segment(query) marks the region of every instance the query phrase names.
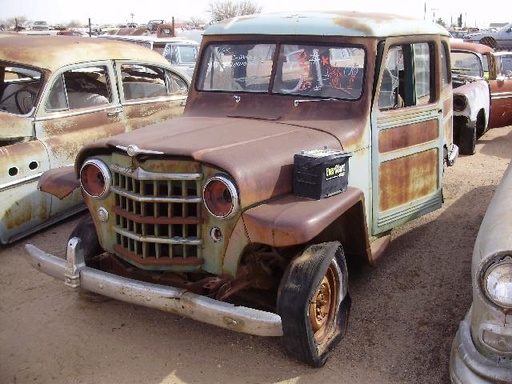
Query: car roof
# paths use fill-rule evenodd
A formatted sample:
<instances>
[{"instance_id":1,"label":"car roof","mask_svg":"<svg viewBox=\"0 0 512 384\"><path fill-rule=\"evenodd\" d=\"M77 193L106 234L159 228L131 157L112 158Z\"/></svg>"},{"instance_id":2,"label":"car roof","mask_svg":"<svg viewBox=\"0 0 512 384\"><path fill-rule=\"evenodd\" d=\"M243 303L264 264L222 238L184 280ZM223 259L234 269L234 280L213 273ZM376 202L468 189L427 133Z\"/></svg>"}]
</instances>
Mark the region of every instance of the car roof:
<instances>
[{"instance_id":1,"label":"car roof","mask_svg":"<svg viewBox=\"0 0 512 384\"><path fill-rule=\"evenodd\" d=\"M381 13L358 12L352 11L306 11L304 12L286 12L266 13L243 16L222 21L210 26L205 30L204 35L254 34L277 35L306 35L329 36L378 37L430 34L449 36L448 30L438 24L411 17Z\"/></svg>"},{"instance_id":2,"label":"car roof","mask_svg":"<svg viewBox=\"0 0 512 384\"><path fill-rule=\"evenodd\" d=\"M115 40L129 41L138 42L171 43L186 44L195 45L199 46L200 44L196 41L184 38L178 37L158 37L154 35L123 35L109 34L103 35L97 37Z\"/></svg>"},{"instance_id":3,"label":"car roof","mask_svg":"<svg viewBox=\"0 0 512 384\"><path fill-rule=\"evenodd\" d=\"M473 42L459 41L455 41L451 40L450 47L450 49L454 50L468 50L483 54L495 51L494 50L494 49L486 45L478 43Z\"/></svg>"},{"instance_id":4,"label":"car roof","mask_svg":"<svg viewBox=\"0 0 512 384\"><path fill-rule=\"evenodd\" d=\"M164 57L149 49L132 43L87 37L71 36L44 36L40 35L0 34L0 60L8 61L46 69L52 72L63 66L78 63L105 60L136 60L147 63L152 62L168 66L170 65Z\"/></svg>"}]
</instances>

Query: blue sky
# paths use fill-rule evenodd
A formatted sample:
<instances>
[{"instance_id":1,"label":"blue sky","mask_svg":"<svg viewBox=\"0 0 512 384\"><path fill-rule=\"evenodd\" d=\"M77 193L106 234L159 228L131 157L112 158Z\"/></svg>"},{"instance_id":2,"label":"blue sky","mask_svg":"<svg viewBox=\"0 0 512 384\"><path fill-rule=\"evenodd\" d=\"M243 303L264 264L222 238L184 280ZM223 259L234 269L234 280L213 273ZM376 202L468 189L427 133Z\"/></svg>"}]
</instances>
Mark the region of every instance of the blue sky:
<instances>
[{"instance_id":1,"label":"blue sky","mask_svg":"<svg viewBox=\"0 0 512 384\"><path fill-rule=\"evenodd\" d=\"M59 23L67 23L74 20L87 24L90 17L92 23L104 24L109 23L113 24L127 22L132 20L138 23L145 23L151 19L165 19L170 21L173 16L177 20L187 20L192 17L208 19L207 9L212 0L151 0L147 1L133 0L126 0L122 2L111 0L88 0L77 6L76 2L68 0L0 0L0 20L24 15L29 21L44 20L52 24ZM262 6L264 12L282 11L286 10L299 11L308 9L317 10L343 9L358 11L365 11L370 10L380 12L403 14L431 20L440 17L448 24L462 13L468 26L487 27L490 22L512 22L506 19L507 12L498 12L511 7L503 0L493 1L493 7L485 7L482 2L469 2L432 0L426 2L422 0L363 0L348 2L342 2L338 0L319 0L313 6L308 2L297 0L254 0L253 2Z\"/></svg>"}]
</instances>

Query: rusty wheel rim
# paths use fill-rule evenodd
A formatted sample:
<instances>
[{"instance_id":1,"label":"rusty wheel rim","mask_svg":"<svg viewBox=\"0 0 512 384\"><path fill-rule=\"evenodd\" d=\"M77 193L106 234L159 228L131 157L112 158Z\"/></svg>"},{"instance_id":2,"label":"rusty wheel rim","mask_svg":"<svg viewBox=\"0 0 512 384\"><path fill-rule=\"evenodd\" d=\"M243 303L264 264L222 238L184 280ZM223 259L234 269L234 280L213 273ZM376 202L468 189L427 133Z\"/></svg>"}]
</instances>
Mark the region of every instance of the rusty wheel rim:
<instances>
[{"instance_id":1,"label":"rusty wheel rim","mask_svg":"<svg viewBox=\"0 0 512 384\"><path fill-rule=\"evenodd\" d=\"M329 333L334 319L338 287L334 268L332 264L331 264L326 274L323 278L313 296L309 306L309 316L315 339L317 342L321 342Z\"/></svg>"}]
</instances>

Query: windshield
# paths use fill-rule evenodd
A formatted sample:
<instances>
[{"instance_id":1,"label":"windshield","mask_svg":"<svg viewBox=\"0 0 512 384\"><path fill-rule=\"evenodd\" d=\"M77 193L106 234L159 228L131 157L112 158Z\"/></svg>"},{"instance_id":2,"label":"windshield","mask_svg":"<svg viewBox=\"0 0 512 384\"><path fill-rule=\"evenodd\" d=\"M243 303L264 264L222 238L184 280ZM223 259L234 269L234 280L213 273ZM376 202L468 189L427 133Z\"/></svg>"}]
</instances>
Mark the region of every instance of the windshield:
<instances>
[{"instance_id":1,"label":"windshield","mask_svg":"<svg viewBox=\"0 0 512 384\"><path fill-rule=\"evenodd\" d=\"M165 45L162 54L171 64L178 65L183 65L185 64L194 65L196 61L198 53L198 46L192 45L179 45L174 43L170 43Z\"/></svg>"},{"instance_id":2,"label":"windshield","mask_svg":"<svg viewBox=\"0 0 512 384\"><path fill-rule=\"evenodd\" d=\"M452 72L454 74L458 74L476 77L483 77L484 74L482 64L478 55L474 53L468 52L451 52Z\"/></svg>"},{"instance_id":3,"label":"windshield","mask_svg":"<svg viewBox=\"0 0 512 384\"><path fill-rule=\"evenodd\" d=\"M363 77L365 61L365 50L350 46L342 46L299 44L221 44L212 44L207 47L199 69L198 89L205 91L230 91L260 93L268 93L289 95L347 99L358 99L362 93Z\"/></svg>"}]
</instances>

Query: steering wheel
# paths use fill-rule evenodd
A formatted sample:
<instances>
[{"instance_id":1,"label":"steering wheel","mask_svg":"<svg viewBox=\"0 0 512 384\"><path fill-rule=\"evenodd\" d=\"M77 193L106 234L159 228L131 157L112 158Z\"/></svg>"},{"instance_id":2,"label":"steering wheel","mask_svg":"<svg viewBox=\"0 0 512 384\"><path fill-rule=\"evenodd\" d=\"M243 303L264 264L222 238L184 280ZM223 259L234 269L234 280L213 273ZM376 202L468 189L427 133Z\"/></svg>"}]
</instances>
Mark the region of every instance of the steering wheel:
<instances>
[{"instance_id":1,"label":"steering wheel","mask_svg":"<svg viewBox=\"0 0 512 384\"><path fill-rule=\"evenodd\" d=\"M26 114L32 110L36 98L36 94L34 91L25 88L18 91L14 94L16 106L21 114Z\"/></svg>"}]
</instances>

